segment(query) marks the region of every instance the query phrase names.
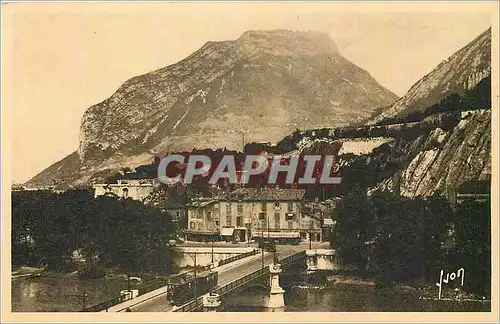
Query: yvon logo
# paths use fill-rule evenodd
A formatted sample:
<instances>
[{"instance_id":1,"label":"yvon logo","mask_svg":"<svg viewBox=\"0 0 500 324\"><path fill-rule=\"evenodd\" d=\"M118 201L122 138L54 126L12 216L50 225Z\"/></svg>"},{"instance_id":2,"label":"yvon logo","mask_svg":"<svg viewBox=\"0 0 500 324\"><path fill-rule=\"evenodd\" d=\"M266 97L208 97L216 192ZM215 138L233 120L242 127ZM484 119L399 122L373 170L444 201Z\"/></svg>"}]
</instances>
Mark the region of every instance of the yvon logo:
<instances>
[{"instance_id":1,"label":"yvon logo","mask_svg":"<svg viewBox=\"0 0 500 324\"><path fill-rule=\"evenodd\" d=\"M441 294L443 282L447 284L450 280L452 281L456 279L457 278L461 278L461 286L463 286L464 282L465 271L464 268L459 268L455 274L455 272L447 273L446 277L443 278L444 273L444 269L440 271L440 276L439 283L435 283L437 284L435 285L439 287L439 293L438 298L441 299Z\"/></svg>"}]
</instances>

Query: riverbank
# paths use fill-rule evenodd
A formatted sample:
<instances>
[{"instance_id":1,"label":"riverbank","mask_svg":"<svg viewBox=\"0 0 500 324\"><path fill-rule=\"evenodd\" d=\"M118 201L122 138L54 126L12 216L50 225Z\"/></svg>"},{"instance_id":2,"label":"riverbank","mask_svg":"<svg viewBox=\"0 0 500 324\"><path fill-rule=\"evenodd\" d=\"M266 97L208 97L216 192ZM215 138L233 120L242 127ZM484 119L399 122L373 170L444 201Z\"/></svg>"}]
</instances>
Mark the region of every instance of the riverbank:
<instances>
[{"instance_id":1,"label":"riverbank","mask_svg":"<svg viewBox=\"0 0 500 324\"><path fill-rule=\"evenodd\" d=\"M22 267L13 268L11 272L11 279L13 280L26 279L39 277L46 273L46 268L40 268L21 266Z\"/></svg>"},{"instance_id":2,"label":"riverbank","mask_svg":"<svg viewBox=\"0 0 500 324\"><path fill-rule=\"evenodd\" d=\"M367 292L382 294L389 292L407 296L415 299L424 300L439 300L458 301L481 302L486 302L491 301L485 296L481 296L477 294L464 291L461 287L443 287L441 291L441 298L439 298L439 292L438 287L431 283L426 283L421 281L412 283L399 283L387 288L377 288L375 280L367 278L363 278L354 274L350 275L342 274L330 274L326 276L324 274L318 275L325 278L323 283L313 283L309 284L299 283L294 286L298 289L323 290L336 290L358 292L362 293Z\"/></svg>"}]
</instances>

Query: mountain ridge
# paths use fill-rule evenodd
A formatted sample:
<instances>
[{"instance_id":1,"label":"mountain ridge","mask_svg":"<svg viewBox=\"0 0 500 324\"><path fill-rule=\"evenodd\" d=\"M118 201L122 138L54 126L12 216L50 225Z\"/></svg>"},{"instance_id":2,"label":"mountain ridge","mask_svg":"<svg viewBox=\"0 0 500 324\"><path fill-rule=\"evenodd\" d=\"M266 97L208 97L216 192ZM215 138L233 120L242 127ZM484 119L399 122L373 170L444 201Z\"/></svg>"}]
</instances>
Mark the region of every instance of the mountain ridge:
<instances>
[{"instance_id":1,"label":"mountain ridge","mask_svg":"<svg viewBox=\"0 0 500 324\"><path fill-rule=\"evenodd\" d=\"M83 182L89 175L108 167L131 166L167 152L204 147L210 148L225 147L232 149L241 148L241 131L249 141L276 141L297 128L305 129L326 126L341 126L370 116L376 107L385 106L396 100L397 96L379 84L368 72L356 66L341 55L335 43L325 33L278 30L266 31L246 31L235 41L208 42L181 61L151 72L131 78L123 83L113 95L88 109L83 115L80 130L79 146L76 152L79 160L69 182ZM43 171L28 182L37 183L48 181L65 182L55 171L48 172ZM56 165L68 165L63 160Z\"/></svg>"},{"instance_id":2,"label":"mountain ridge","mask_svg":"<svg viewBox=\"0 0 500 324\"><path fill-rule=\"evenodd\" d=\"M404 96L395 101L389 108L385 109L378 115L365 122L370 125L381 122L385 119L399 117L410 114L417 111L422 111L429 106L436 103L451 94L460 94L467 90L474 88L476 84L486 77L491 74L491 26L469 43L444 60L431 71L415 83Z\"/></svg>"}]
</instances>

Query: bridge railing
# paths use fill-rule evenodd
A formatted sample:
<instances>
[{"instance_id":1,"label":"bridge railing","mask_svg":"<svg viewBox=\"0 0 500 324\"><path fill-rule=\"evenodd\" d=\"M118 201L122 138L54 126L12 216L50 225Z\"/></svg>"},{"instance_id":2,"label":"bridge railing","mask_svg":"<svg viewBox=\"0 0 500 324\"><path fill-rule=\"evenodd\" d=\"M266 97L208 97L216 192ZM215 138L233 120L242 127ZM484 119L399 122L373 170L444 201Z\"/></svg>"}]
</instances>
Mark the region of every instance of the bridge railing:
<instances>
[{"instance_id":1,"label":"bridge railing","mask_svg":"<svg viewBox=\"0 0 500 324\"><path fill-rule=\"evenodd\" d=\"M104 302L84 309L82 312L100 312L125 301L129 299L127 295L122 295L109 300L108 300Z\"/></svg>"},{"instance_id":2,"label":"bridge railing","mask_svg":"<svg viewBox=\"0 0 500 324\"><path fill-rule=\"evenodd\" d=\"M232 257L225 259L219 261L218 265L220 266L236 261L244 258L250 256L257 254L260 251L257 249L255 249L252 251L236 255Z\"/></svg>"},{"instance_id":3,"label":"bridge railing","mask_svg":"<svg viewBox=\"0 0 500 324\"><path fill-rule=\"evenodd\" d=\"M214 293L219 294L220 297L262 276L269 273L269 267L265 267L246 275L227 284L212 291ZM190 312L195 310L203 306L203 297L201 296L194 300L193 300L174 310L174 312ZM306 254L305 250L296 254L286 257L279 261L282 266L287 266L304 257Z\"/></svg>"},{"instance_id":4,"label":"bridge railing","mask_svg":"<svg viewBox=\"0 0 500 324\"><path fill-rule=\"evenodd\" d=\"M269 272L269 269L266 267L244 276L229 283L219 288L214 289L212 292L221 295L221 296L239 287L244 285L249 282L250 282L259 277ZM201 296L196 299L191 301L180 307L172 311L175 312L189 312L199 308L203 306L203 297Z\"/></svg>"}]
</instances>

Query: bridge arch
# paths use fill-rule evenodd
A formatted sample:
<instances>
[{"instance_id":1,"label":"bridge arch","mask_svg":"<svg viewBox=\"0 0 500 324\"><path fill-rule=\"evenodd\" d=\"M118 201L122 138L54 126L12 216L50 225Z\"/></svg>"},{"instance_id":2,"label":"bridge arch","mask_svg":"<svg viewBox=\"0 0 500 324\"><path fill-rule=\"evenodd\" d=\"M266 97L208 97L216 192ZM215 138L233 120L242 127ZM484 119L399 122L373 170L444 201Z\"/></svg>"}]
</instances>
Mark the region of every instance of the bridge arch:
<instances>
[{"instance_id":1,"label":"bridge arch","mask_svg":"<svg viewBox=\"0 0 500 324\"><path fill-rule=\"evenodd\" d=\"M239 292L237 293L243 293L251 291L256 291L269 292L270 287L268 281L263 281L259 282L252 282L252 283L248 285Z\"/></svg>"}]
</instances>

